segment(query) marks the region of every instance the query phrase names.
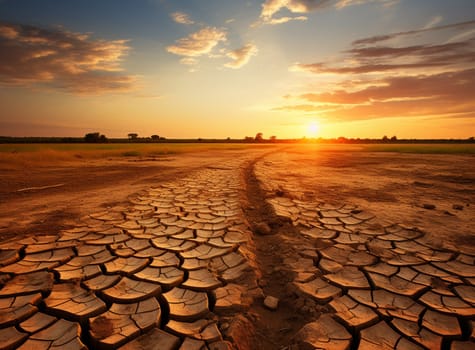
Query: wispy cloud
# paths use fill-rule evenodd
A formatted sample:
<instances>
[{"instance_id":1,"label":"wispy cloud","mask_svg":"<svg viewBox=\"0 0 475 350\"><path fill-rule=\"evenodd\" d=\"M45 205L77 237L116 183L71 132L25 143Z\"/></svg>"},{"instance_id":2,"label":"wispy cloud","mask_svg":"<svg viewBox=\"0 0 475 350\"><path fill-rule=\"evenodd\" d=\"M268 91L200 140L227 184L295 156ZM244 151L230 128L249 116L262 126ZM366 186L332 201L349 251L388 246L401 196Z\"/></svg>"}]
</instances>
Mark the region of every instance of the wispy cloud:
<instances>
[{"instance_id":1,"label":"wispy cloud","mask_svg":"<svg viewBox=\"0 0 475 350\"><path fill-rule=\"evenodd\" d=\"M44 87L58 89L74 93L85 94L91 94L128 91L135 88L136 77L124 74L121 66L122 58L131 50L127 40L110 40L92 39L90 34L68 32L63 28L48 29L27 25L0 22L0 83L5 84L29 87Z\"/></svg>"},{"instance_id":2,"label":"wispy cloud","mask_svg":"<svg viewBox=\"0 0 475 350\"><path fill-rule=\"evenodd\" d=\"M475 27L475 21L473 21L423 29L397 33L357 40L353 42L351 49L344 51L344 57L332 64L325 62L319 62L308 64L296 64L290 69L305 71L318 74L328 73L335 74L354 74L388 72L398 72L402 70L417 69L447 69L451 67L466 67L472 65L475 52L475 41L473 36L461 41L439 44L427 43L415 45L403 46L386 45L380 44L396 38L414 36L426 32L453 29L464 29L468 26Z\"/></svg>"},{"instance_id":3,"label":"wispy cloud","mask_svg":"<svg viewBox=\"0 0 475 350\"><path fill-rule=\"evenodd\" d=\"M246 64L247 64L251 57L257 54L258 50L256 46L252 43L244 46L238 49L229 52L225 55L234 61L225 64L226 67L236 69L240 68Z\"/></svg>"},{"instance_id":4,"label":"wispy cloud","mask_svg":"<svg viewBox=\"0 0 475 350\"><path fill-rule=\"evenodd\" d=\"M422 28L424 29L428 29L433 27L440 23L443 19L443 17L441 16L435 16Z\"/></svg>"},{"instance_id":5,"label":"wispy cloud","mask_svg":"<svg viewBox=\"0 0 475 350\"><path fill-rule=\"evenodd\" d=\"M180 59L180 63L182 64L191 66L196 65L198 64L198 60L196 58L190 57L184 57Z\"/></svg>"},{"instance_id":6,"label":"wispy cloud","mask_svg":"<svg viewBox=\"0 0 475 350\"><path fill-rule=\"evenodd\" d=\"M393 33L385 35L374 36L354 41L352 45L360 45L375 44L379 42L395 39L400 37L411 36L422 33L426 32L448 30L446 29L461 30L469 28L473 28L475 24L475 19L470 21L460 22L446 25L433 27L401 32Z\"/></svg>"},{"instance_id":7,"label":"wispy cloud","mask_svg":"<svg viewBox=\"0 0 475 350\"><path fill-rule=\"evenodd\" d=\"M379 3L384 5L385 6L389 6L393 5L399 1L400 0L337 0L334 5L337 9L341 9L349 6L360 5L368 3Z\"/></svg>"},{"instance_id":8,"label":"wispy cloud","mask_svg":"<svg viewBox=\"0 0 475 350\"><path fill-rule=\"evenodd\" d=\"M347 120L410 116L427 116L442 115L446 116L468 115L475 116L475 101L473 97L475 90L475 33L456 42L440 41L443 36L450 37L454 31L466 31L475 26L475 21L470 21L361 39L353 42L352 47L342 53L340 59L306 64L297 64L292 69L309 72L318 76L332 74L336 80L332 88L326 91L317 91L302 93L296 98L299 102L278 108L279 110L309 112L323 111L326 118L334 120ZM436 31L440 34L436 36L430 35L422 37L423 33L431 34Z\"/></svg>"},{"instance_id":9,"label":"wispy cloud","mask_svg":"<svg viewBox=\"0 0 475 350\"><path fill-rule=\"evenodd\" d=\"M331 7L334 7L338 9L354 5L359 5L373 2L386 4L395 1L393 0L266 0L262 5L259 24L280 24L295 20L303 21L308 18L304 16L300 16L288 17L290 16L273 17L281 11L285 9L292 13L305 14L315 10Z\"/></svg>"},{"instance_id":10,"label":"wispy cloud","mask_svg":"<svg viewBox=\"0 0 475 350\"><path fill-rule=\"evenodd\" d=\"M208 54L217 46L220 41L226 41L226 36L227 34L225 30L214 27L206 27L191 34L187 37L178 40L175 45L168 46L166 50L171 53L182 56L196 57Z\"/></svg>"},{"instance_id":11,"label":"wispy cloud","mask_svg":"<svg viewBox=\"0 0 475 350\"><path fill-rule=\"evenodd\" d=\"M190 25L195 23L189 16L188 14L181 12L173 12L175 13L171 13L170 16L176 23Z\"/></svg>"},{"instance_id":12,"label":"wispy cloud","mask_svg":"<svg viewBox=\"0 0 475 350\"><path fill-rule=\"evenodd\" d=\"M265 23L273 25L286 23L290 21L306 21L308 18L305 16L300 16L292 17L285 16L277 18L272 18Z\"/></svg>"}]
</instances>

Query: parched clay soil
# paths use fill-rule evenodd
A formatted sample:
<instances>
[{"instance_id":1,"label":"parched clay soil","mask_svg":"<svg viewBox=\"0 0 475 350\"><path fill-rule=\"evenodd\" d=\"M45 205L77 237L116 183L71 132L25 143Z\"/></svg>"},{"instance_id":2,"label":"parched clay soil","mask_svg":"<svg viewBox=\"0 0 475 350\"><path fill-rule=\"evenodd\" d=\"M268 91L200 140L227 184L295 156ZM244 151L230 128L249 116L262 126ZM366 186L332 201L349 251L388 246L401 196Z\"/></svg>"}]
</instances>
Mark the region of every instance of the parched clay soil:
<instances>
[{"instance_id":1,"label":"parched clay soil","mask_svg":"<svg viewBox=\"0 0 475 350\"><path fill-rule=\"evenodd\" d=\"M269 349L292 350L323 349L467 349L475 347L475 170L474 156L358 152L351 148L292 145L255 149L184 154L152 160L139 158L84 161L23 169L0 169L0 300L11 300L0 305L0 348L26 347L41 341L47 347L66 341L56 334L68 334L70 349L93 348L153 349L159 344L163 350L210 349ZM266 305L270 297L277 298L277 306Z\"/></svg>"},{"instance_id":2,"label":"parched clay soil","mask_svg":"<svg viewBox=\"0 0 475 350\"><path fill-rule=\"evenodd\" d=\"M19 168L0 168L0 239L27 234L54 234L65 228L74 226L80 217L127 202L128 197L145 188L167 181L190 175L193 171L214 166L234 156L235 152L230 150L225 152L188 153L177 156L156 157L152 160L140 157L112 158L101 160L88 160Z\"/></svg>"}]
</instances>

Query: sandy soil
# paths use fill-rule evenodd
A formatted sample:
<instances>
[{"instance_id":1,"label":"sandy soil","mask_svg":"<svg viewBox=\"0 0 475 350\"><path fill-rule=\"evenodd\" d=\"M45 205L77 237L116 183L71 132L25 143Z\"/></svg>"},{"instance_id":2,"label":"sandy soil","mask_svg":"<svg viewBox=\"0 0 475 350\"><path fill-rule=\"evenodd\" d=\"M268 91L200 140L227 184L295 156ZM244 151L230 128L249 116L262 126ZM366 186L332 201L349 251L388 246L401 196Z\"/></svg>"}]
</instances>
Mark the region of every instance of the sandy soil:
<instances>
[{"instance_id":1,"label":"sandy soil","mask_svg":"<svg viewBox=\"0 0 475 350\"><path fill-rule=\"evenodd\" d=\"M437 238L457 244L467 244L475 247L475 232L473 226L475 215L475 157L471 155L453 155L437 154L433 155L390 153L372 153L355 150L323 150L310 146L292 148L266 158L265 161L276 164L275 168L281 177L285 178L292 191L299 190L302 196L312 196L326 203L345 204L353 204L372 212L380 219L419 228ZM278 163L283 164L283 169L279 169Z\"/></svg>"},{"instance_id":2,"label":"sandy soil","mask_svg":"<svg viewBox=\"0 0 475 350\"><path fill-rule=\"evenodd\" d=\"M242 345L238 349L291 349L281 345L290 343L300 328L321 314L329 312L327 306L318 306L307 298L295 298L295 290L289 288L296 276L293 266L298 262L293 260L305 253L303 247L308 244L288 218L278 217L266 199L278 197L302 199L340 205L355 205L374 214L381 222L416 227L456 251L462 246L475 253L475 236L473 226L475 215L475 157L459 155L429 155L361 152L347 145L344 151L339 147L279 146L263 149L215 151L184 154L156 159L118 158L61 163L29 168L0 168L0 242L10 237L33 234L55 234L65 228L77 225L82 216L97 212L105 208L126 205L130 196L168 180L177 180L205 168L216 168L231 158L245 155L250 160L245 167L240 169L243 181L243 208L246 218L255 234L249 246L255 248L255 264L258 270L257 281L264 295L277 296L281 301L278 311L270 311L262 306L262 300L255 299L249 311L243 315L242 324L238 329L225 334ZM271 170L271 176L277 182L261 183L255 171L257 165ZM268 233L260 235L262 221L268 225ZM244 344L252 338L252 344Z\"/></svg>"},{"instance_id":3,"label":"sandy soil","mask_svg":"<svg viewBox=\"0 0 475 350\"><path fill-rule=\"evenodd\" d=\"M373 212L381 219L418 227L438 238L461 244L475 245L473 222L475 215L475 156L466 155L432 155L360 152L351 146L333 147L308 146L285 147L284 151L276 152L265 158L264 162L275 163L276 175L282 177L294 193L300 191L302 196L311 196L328 203L354 204ZM80 217L123 202L132 194L162 181L178 178L198 169L217 165L230 157L248 152L244 149L183 154L152 159L136 157L89 160L22 168L0 168L0 238L29 233L39 234L56 233L64 228L75 224Z\"/></svg>"},{"instance_id":4,"label":"sandy soil","mask_svg":"<svg viewBox=\"0 0 475 350\"><path fill-rule=\"evenodd\" d=\"M181 154L176 156L165 156L152 159L139 157L121 157L98 160L79 160L75 162L60 162L31 167L0 167L0 240L19 235L30 234L56 234L62 229L76 225L81 217L125 202L129 196L161 182L186 176L195 170L214 166L234 155L248 152L240 150L228 150Z\"/></svg>"}]
</instances>

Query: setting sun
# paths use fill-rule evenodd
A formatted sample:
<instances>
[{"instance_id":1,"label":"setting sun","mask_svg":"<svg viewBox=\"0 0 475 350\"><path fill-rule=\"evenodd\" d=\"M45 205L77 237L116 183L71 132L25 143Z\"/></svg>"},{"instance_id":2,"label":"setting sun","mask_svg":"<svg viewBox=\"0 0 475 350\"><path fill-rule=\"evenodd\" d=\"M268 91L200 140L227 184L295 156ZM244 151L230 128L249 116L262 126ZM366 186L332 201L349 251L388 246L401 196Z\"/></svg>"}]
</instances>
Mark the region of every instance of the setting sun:
<instances>
[{"instance_id":1,"label":"setting sun","mask_svg":"<svg viewBox=\"0 0 475 350\"><path fill-rule=\"evenodd\" d=\"M322 138L380 138L389 134L402 138L471 138L475 127L475 70L472 58L475 47L475 24L472 0L435 1L367 0L283 0L236 1L106 0L95 2L48 0L48 11L40 0L0 0L0 136L17 137L81 137L90 132L99 132L110 138L127 138L129 133L148 138L155 135L169 139L244 139L262 131L264 138L275 136L279 139Z\"/></svg>"},{"instance_id":2,"label":"setting sun","mask_svg":"<svg viewBox=\"0 0 475 350\"><path fill-rule=\"evenodd\" d=\"M311 123L307 125L306 136L309 137L314 138L318 136L320 130L320 126L318 122L316 121L312 121Z\"/></svg>"}]
</instances>

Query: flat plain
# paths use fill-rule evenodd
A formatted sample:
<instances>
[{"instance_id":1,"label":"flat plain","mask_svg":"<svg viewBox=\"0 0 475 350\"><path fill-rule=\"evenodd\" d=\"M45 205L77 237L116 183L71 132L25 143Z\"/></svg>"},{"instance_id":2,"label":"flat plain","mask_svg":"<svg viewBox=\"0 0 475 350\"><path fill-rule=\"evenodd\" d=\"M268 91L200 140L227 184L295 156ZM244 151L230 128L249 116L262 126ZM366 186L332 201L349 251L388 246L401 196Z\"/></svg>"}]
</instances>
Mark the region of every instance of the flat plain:
<instances>
[{"instance_id":1,"label":"flat plain","mask_svg":"<svg viewBox=\"0 0 475 350\"><path fill-rule=\"evenodd\" d=\"M473 145L335 145L301 144L283 145L204 144L110 145L2 145L0 156L0 324L0 349L56 348L87 349L289 349L472 349L475 344L475 158Z\"/></svg>"}]
</instances>

